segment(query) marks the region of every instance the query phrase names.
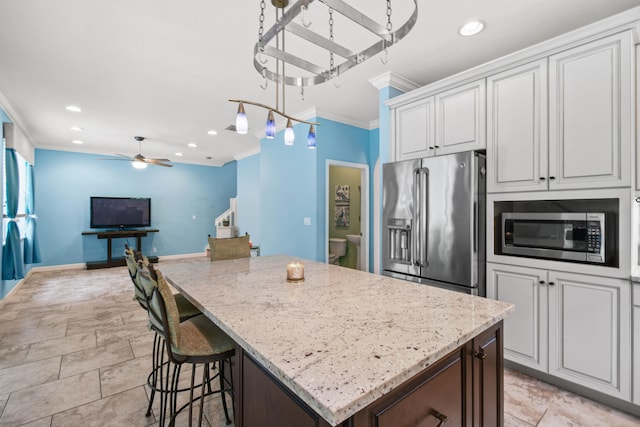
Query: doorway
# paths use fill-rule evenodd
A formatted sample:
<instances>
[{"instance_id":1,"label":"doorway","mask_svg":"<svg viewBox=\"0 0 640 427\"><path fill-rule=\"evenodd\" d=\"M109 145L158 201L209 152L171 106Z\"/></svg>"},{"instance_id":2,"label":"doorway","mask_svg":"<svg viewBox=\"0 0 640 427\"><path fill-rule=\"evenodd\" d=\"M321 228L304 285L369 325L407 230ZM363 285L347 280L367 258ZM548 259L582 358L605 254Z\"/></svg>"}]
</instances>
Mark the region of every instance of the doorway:
<instances>
[{"instance_id":1,"label":"doorway","mask_svg":"<svg viewBox=\"0 0 640 427\"><path fill-rule=\"evenodd\" d=\"M329 238L336 238L346 239L347 250L344 256L338 257L336 261L339 265L364 271L369 271L369 248L370 244L369 215L369 166L365 164L353 163L334 160L327 160L325 173L326 181L326 192L325 199L326 203L325 246L325 261L330 263ZM360 241L358 246L358 236Z\"/></svg>"}]
</instances>

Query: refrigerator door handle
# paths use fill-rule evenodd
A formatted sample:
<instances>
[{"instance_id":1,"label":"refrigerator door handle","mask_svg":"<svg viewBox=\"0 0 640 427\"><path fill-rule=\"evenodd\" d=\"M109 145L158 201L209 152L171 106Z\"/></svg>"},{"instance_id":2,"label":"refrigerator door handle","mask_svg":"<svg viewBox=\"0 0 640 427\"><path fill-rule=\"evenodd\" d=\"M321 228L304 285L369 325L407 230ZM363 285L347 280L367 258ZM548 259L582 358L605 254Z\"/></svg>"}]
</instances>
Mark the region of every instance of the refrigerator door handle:
<instances>
[{"instance_id":1,"label":"refrigerator door handle","mask_svg":"<svg viewBox=\"0 0 640 427\"><path fill-rule=\"evenodd\" d=\"M428 267L428 256L429 210L429 168L421 168L420 191L420 212L421 210L419 219L420 225L420 242L419 263L421 267Z\"/></svg>"},{"instance_id":2,"label":"refrigerator door handle","mask_svg":"<svg viewBox=\"0 0 640 427\"><path fill-rule=\"evenodd\" d=\"M412 265L419 265L419 259L416 257L420 250L419 246L420 226L420 202L419 202L421 193L420 186L420 169L415 169L413 173L413 223L411 241L410 261Z\"/></svg>"}]
</instances>

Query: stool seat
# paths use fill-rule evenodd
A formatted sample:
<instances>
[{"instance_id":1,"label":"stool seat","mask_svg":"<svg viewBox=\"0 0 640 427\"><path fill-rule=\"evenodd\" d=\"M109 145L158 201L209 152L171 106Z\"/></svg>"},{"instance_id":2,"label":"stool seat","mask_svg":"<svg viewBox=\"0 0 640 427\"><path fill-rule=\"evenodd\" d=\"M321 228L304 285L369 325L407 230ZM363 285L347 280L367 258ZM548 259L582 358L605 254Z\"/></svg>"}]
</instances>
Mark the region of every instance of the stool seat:
<instances>
[{"instance_id":1,"label":"stool seat","mask_svg":"<svg viewBox=\"0 0 640 427\"><path fill-rule=\"evenodd\" d=\"M180 323L178 326L179 345L176 347L172 346L172 352L177 356L189 357L198 356L206 356L214 354L221 354L234 351L235 345L234 341L219 328L203 315L199 315Z\"/></svg>"},{"instance_id":2,"label":"stool seat","mask_svg":"<svg viewBox=\"0 0 640 427\"><path fill-rule=\"evenodd\" d=\"M200 310L195 307L184 295L177 293L179 294L174 294L174 298L175 298L179 313L180 319L187 319L201 314Z\"/></svg>"}]
</instances>

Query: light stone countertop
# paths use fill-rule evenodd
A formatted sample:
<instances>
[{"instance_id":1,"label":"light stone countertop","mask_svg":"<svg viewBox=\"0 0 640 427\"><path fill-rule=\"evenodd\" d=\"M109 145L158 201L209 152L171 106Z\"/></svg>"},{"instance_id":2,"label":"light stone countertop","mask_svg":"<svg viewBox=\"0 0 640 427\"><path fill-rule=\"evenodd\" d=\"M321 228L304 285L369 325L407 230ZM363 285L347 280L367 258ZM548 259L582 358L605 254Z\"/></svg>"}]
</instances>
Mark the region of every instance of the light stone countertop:
<instances>
[{"instance_id":1,"label":"light stone countertop","mask_svg":"<svg viewBox=\"0 0 640 427\"><path fill-rule=\"evenodd\" d=\"M212 262L207 257L187 259L157 266L167 279L248 353L333 426L337 425L469 340L506 317L513 311L513 305L323 263L279 255ZM305 266L305 283L288 283L286 279L286 264L292 261L302 261Z\"/></svg>"}]
</instances>

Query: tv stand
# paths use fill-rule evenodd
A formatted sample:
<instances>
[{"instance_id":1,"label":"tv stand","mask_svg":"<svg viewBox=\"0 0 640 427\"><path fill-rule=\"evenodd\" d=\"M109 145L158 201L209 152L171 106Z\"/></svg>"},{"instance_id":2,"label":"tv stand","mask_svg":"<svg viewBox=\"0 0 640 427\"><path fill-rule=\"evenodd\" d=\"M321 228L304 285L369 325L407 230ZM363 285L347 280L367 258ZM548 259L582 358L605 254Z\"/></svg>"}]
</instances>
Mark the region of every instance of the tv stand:
<instances>
[{"instance_id":1,"label":"tv stand","mask_svg":"<svg viewBox=\"0 0 640 427\"><path fill-rule=\"evenodd\" d=\"M98 239L108 239L107 260L105 261L101 261L87 262L85 267L89 270L93 269L106 268L126 265L126 260L122 257L112 257L112 240L118 238L125 238L136 237L136 247L135 249L139 251L141 248L141 238L147 236L148 233L160 232L158 229L145 229L135 230L118 230L96 231L86 231L82 232L82 236L89 235L97 235ZM149 261L153 263L158 263L158 256L148 256Z\"/></svg>"}]
</instances>

